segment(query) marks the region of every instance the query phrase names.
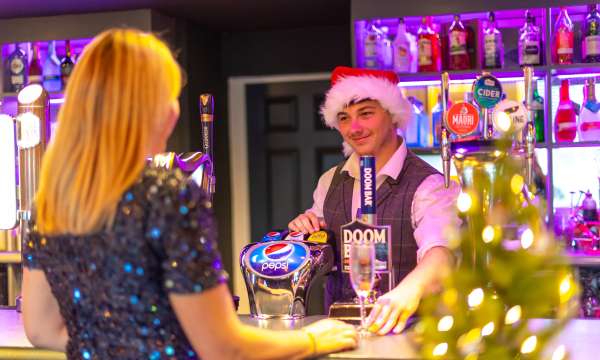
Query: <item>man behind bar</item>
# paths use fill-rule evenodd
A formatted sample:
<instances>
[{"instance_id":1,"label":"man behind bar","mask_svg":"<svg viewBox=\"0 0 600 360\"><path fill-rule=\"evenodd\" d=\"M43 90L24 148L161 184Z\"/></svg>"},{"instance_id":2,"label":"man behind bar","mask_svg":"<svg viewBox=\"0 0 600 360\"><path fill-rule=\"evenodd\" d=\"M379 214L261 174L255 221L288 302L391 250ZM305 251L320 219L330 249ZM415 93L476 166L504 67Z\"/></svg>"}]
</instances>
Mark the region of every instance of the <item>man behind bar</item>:
<instances>
[{"instance_id":1,"label":"man behind bar","mask_svg":"<svg viewBox=\"0 0 600 360\"><path fill-rule=\"evenodd\" d=\"M407 319L415 312L422 296L438 289L443 274L454 262L453 256L448 247L447 228L460 225L455 205L460 188L455 182L446 190L443 177L438 171L409 151L403 138L398 134L398 130L405 131L407 123L412 119L411 105L402 95L397 85L399 79L393 72L336 67L331 78L331 86L321 110L326 125L339 131L344 141L344 152L349 158L322 175L314 192L314 205L289 223L290 230L312 233L322 228L326 228L334 232L337 240L337 251L341 252L340 226L351 222L355 217L360 206L359 159L360 155L372 155L376 157L377 213L378 225L390 225L392 230L392 261L396 283L390 291L381 281L378 290L381 295L372 310L367 322L370 331L383 335L390 332L399 333L405 327ZM327 307L337 301L352 302L355 296L347 273L342 273L341 265L337 264L338 271L328 277L325 302Z\"/></svg>"}]
</instances>

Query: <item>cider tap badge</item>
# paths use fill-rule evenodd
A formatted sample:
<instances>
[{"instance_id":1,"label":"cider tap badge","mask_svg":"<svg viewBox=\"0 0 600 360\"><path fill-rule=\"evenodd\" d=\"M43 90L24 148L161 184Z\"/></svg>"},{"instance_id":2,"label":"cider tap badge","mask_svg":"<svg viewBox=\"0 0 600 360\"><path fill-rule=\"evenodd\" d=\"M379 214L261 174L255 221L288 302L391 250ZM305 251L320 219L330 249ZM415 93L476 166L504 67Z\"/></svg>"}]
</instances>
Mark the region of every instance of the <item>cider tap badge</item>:
<instances>
[{"instance_id":1,"label":"cider tap badge","mask_svg":"<svg viewBox=\"0 0 600 360\"><path fill-rule=\"evenodd\" d=\"M492 108L501 101L503 92L501 84L498 79L490 75L483 75L476 80L473 85L473 92L475 101L483 108L487 109Z\"/></svg>"},{"instance_id":2,"label":"cider tap badge","mask_svg":"<svg viewBox=\"0 0 600 360\"><path fill-rule=\"evenodd\" d=\"M341 261L342 259L342 272L350 273L350 250L353 243L358 244L373 244L375 247L375 273L390 273L392 268L391 245L391 228L389 225L383 226L369 225L357 220L341 226L342 248Z\"/></svg>"}]
</instances>

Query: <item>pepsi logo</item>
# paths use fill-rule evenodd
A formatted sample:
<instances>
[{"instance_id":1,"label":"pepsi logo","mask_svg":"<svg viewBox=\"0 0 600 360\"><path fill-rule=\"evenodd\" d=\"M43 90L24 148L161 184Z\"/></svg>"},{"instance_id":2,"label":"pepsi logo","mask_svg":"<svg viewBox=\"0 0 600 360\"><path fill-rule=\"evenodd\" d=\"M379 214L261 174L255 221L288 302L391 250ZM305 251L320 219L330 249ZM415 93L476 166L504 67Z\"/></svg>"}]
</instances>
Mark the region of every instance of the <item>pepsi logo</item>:
<instances>
[{"instance_id":1,"label":"pepsi logo","mask_svg":"<svg viewBox=\"0 0 600 360\"><path fill-rule=\"evenodd\" d=\"M294 248L293 244L289 243L277 243L269 246L264 249L264 254L268 259L281 261L286 259L294 252Z\"/></svg>"},{"instance_id":2,"label":"pepsi logo","mask_svg":"<svg viewBox=\"0 0 600 360\"><path fill-rule=\"evenodd\" d=\"M303 233L299 231L294 231L290 233L289 236L294 237L298 237L303 236Z\"/></svg>"},{"instance_id":3,"label":"pepsi logo","mask_svg":"<svg viewBox=\"0 0 600 360\"><path fill-rule=\"evenodd\" d=\"M270 232L265 236L270 237L276 237L280 235L280 233L278 232Z\"/></svg>"}]
</instances>

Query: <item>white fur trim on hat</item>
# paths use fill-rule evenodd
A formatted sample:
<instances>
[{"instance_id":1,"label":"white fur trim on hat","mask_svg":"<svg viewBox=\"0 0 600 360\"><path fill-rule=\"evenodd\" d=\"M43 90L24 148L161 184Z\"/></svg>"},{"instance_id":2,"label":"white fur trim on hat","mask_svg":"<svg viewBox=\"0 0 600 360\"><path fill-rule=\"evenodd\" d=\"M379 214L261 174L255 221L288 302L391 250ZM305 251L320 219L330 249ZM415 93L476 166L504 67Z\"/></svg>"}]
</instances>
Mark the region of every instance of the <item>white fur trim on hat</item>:
<instances>
[{"instance_id":1,"label":"white fur trim on hat","mask_svg":"<svg viewBox=\"0 0 600 360\"><path fill-rule=\"evenodd\" d=\"M405 99L397 85L385 79L373 76L349 76L338 80L327 93L324 104L321 108L321 113L325 123L328 127L337 129L338 122L337 117L338 113L351 104L358 101L369 99L378 101L382 107L392 115L392 120L401 130L405 130L406 126L413 116L412 107L409 101Z\"/></svg>"}]
</instances>

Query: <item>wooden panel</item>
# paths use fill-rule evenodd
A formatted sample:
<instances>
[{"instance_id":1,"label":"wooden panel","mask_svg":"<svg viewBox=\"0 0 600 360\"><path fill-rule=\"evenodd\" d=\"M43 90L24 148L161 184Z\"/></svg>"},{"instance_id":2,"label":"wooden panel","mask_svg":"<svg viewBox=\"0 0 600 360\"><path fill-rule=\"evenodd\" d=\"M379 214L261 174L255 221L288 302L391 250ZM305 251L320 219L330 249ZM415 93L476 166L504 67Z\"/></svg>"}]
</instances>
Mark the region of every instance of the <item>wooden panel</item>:
<instances>
[{"instance_id":1,"label":"wooden panel","mask_svg":"<svg viewBox=\"0 0 600 360\"><path fill-rule=\"evenodd\" d=\"M290 220L292 219L301 211L299 198L300 194L299 187L299 152L295 150L268 152L268 195L269 199L268 218L268 229L285 229Z\"/></svg>"},{"instance_id":2,"label":"wooden panel","mask_svg":"<svg viewBox=\"0 0 600 360\"><path fill-rule=\"evenodd\" d=\"M316 173L321 174L325 172L329 169L339 164L344 158L343 153L341 147L337 148L318 148L316 152L316 164L317 166Z\"/></svg>"},{"instance_id":3,"label":"wooden panel","mask_svg":"<svg viewBox=\"0 0 600 360\"><path fill-rule=\"evenodd\" d=\"M325 95L321 93L322 94L317 94L313 96L313 108L314 124L314 128L317 130L326 130L330 129L324 124L322 117L320 113L320 108L323 104L325 99Z\"/></svg>"},{"instance_id":4,"label":"wooden panel","mask_svg":"<svg viewBox=\"0 0 600 360\"><path fill-rule=\"evenodd\" d=\"M298 127L298 106L297 99L294 95L289 97L266 98L267 126L267 132L280 131L296 131Z\"/></svg>"}]
</instances>

